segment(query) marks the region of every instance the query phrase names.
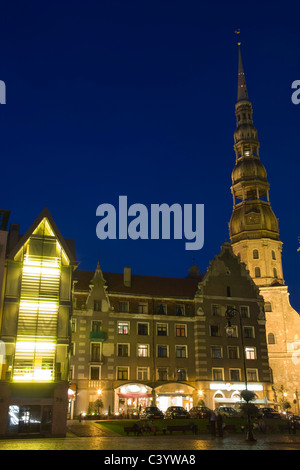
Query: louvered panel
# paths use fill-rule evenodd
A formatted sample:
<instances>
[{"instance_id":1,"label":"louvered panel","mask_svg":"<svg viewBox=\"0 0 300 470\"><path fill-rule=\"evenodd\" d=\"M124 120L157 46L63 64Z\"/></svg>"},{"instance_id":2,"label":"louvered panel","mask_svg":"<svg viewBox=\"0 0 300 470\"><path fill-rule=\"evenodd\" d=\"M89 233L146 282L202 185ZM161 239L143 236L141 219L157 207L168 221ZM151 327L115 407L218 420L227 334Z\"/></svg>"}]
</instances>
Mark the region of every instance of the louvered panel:
<instances>
[{"instance_id":1,"label":"louvered panel","mask_svg":"<svg viewBox=\"0 0 300 470\"><path fill-rule=\"evenodd\" d=\"M13 379L17 381L54 381L55 367L56 341L58 314L60 279L60 262L58 258L53 258L30 255L27 253L24 258L21 285L21 292L16 347L14 366Z\"/></svg>"}]
</instances>

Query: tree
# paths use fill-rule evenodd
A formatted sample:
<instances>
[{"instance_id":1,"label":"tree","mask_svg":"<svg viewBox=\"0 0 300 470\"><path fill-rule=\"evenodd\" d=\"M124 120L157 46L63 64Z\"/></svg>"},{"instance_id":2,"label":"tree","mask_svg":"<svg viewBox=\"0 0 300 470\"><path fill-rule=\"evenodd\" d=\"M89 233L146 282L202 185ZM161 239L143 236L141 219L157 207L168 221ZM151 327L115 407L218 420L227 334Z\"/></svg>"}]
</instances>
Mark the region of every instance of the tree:
<instances>
[{"instance_id":1,"label":"tree","mask_svg":"<svg viewBox=\"0 0 300 470\"><path fill-rule=\"evenodd\" d=\"M256 399L257 395L253 392L247 389L240 392L240 396L246 403L241 406L247 416L248 422L248 431L247 440L251 441L255 440L253 435L251 421L251 416L253 416L253 414L256 408L254 404L250 403L252 401Z\"/></svg>"},{"instance_id":2,"label":"tree","mask_svg":"<svg viewBox=\"0 0 300 470\"><path fill-rule=\"evenodd\" d=\"M94 407L96 408L98 416L100 414L100 410L102 409L104 405L103 406L103 401L101 399L97 399L94 403Z\"/></svg>"}]
</instances>

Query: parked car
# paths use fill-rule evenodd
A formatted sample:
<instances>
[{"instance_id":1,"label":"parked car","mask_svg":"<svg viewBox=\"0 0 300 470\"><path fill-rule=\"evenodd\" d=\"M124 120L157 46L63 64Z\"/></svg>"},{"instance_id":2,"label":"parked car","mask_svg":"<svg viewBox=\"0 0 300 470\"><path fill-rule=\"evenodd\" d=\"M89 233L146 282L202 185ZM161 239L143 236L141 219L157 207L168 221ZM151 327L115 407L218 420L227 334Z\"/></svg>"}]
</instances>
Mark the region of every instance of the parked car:
<instances>
[{"instance_id":1,"label":"parked car","mask_svg":"<svg viewBox=\"0 0 300 470\"><path fill-rule=\"evenodd\" d=\"M142 408L140 415L140 419L159 419L164 418L164 416L163 412L156 407L152 406L150 406L143 409Z\"/></svg>"},{"instance_id":2,"label":"parked car","mask_svg":"<svg viewBox=\"0 0 300 470\"><path fill-rule=\"evenodd\" d=\"M165 413L165 418L173 418L171 419L178 418L189 418L189 412L182 407L180 406L172 406L168 408Z\"/></svg>"},{"instance_id":3,"label":"parked car","mask_svg":"<svg viewBox=\"0 0 300 470\"><path fill-rule=\"evenodd\" d=\"M260 414L263 418L270 419L281 419L281 414L272 408L265 407L260 409Z\"/></svg>"},{"instance_id":4,"label":"parked car","mask_svg":"<svg viewBox=\"0 0 300 470\"><path fill-rule=\"evenodd\" d=\"M210 416L211 410L208 408L204 406L198 406L191 408L191 410L189 412L190 418L207 418Z\"/></svg>"},{"instance_id":5,"label":"parked car","mask_svg":"<svg viewBox=\"0 0 300 470\"><path fill-rule=\"evenodd\" d=\"M219 406L213 411L216 413L220 413L225 416L231 417L235 417L239 415L239 414L234 408L226 406Z\"/></svg>"}]
</instances>

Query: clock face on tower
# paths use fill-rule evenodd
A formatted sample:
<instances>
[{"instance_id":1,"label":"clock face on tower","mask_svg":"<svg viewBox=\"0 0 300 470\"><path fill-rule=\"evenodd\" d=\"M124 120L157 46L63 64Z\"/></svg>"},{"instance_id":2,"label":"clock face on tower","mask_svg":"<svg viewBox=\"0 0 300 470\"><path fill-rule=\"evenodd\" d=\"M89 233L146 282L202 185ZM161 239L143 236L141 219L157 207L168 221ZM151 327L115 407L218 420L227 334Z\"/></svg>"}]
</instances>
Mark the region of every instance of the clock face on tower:
<instances>
[{"instance_id":1,"label":"clock face on tower","mask_svg":"<svg viewBox=\"0 0 300 470\"><path fill-rule=\"evenodd\" d=\"M260 215L258 214L251 214L246 217L246 223L250 225L259 224L260 224Z\"/></svg>"}]
</instances>

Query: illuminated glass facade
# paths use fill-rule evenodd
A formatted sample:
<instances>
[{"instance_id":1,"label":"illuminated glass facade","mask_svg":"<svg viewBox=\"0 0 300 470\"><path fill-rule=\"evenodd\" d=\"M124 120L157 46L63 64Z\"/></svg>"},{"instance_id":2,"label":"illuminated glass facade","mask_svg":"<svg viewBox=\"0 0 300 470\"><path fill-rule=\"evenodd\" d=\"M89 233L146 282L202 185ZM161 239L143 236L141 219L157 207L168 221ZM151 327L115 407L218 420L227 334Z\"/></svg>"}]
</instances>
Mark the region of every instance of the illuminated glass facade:
<instances>
[{"instance_id":1,"label":"illuminated glass facade","mask_svg":"<svg viewBox=\"0 0 300 470\"><path fill-rule=\"evenodd\" d=\"M0 353L0 395L5 397L0 405L0 412L7 417L7 422L0 422L0 434L29 433L45 433L54 435L65 435L68 401L69 348L70 340L70 321L72 310L72 277L76 264L73 243L62 238L48 210L44 210L24 235L20 236L16 225L12 223L8 233L5 259L2 266L3 288L0 315L1 348Z\"/></svg>"},{"instance_id":2,"label":"illuminated glass facade","mask_svg":"<svg viewBox=\"0 0 300 470\"><path fill-rule=\"evenodd\" d=\"M13 373L13 380L36 381L53 381L55 377L55 363L57 336L57 327L61 270L62 261L62 249L46 219L44 219L35 232L31 236L18 255L22 260L22 267L21 290L16 345Z\"/></svg>"}]
</instances>

